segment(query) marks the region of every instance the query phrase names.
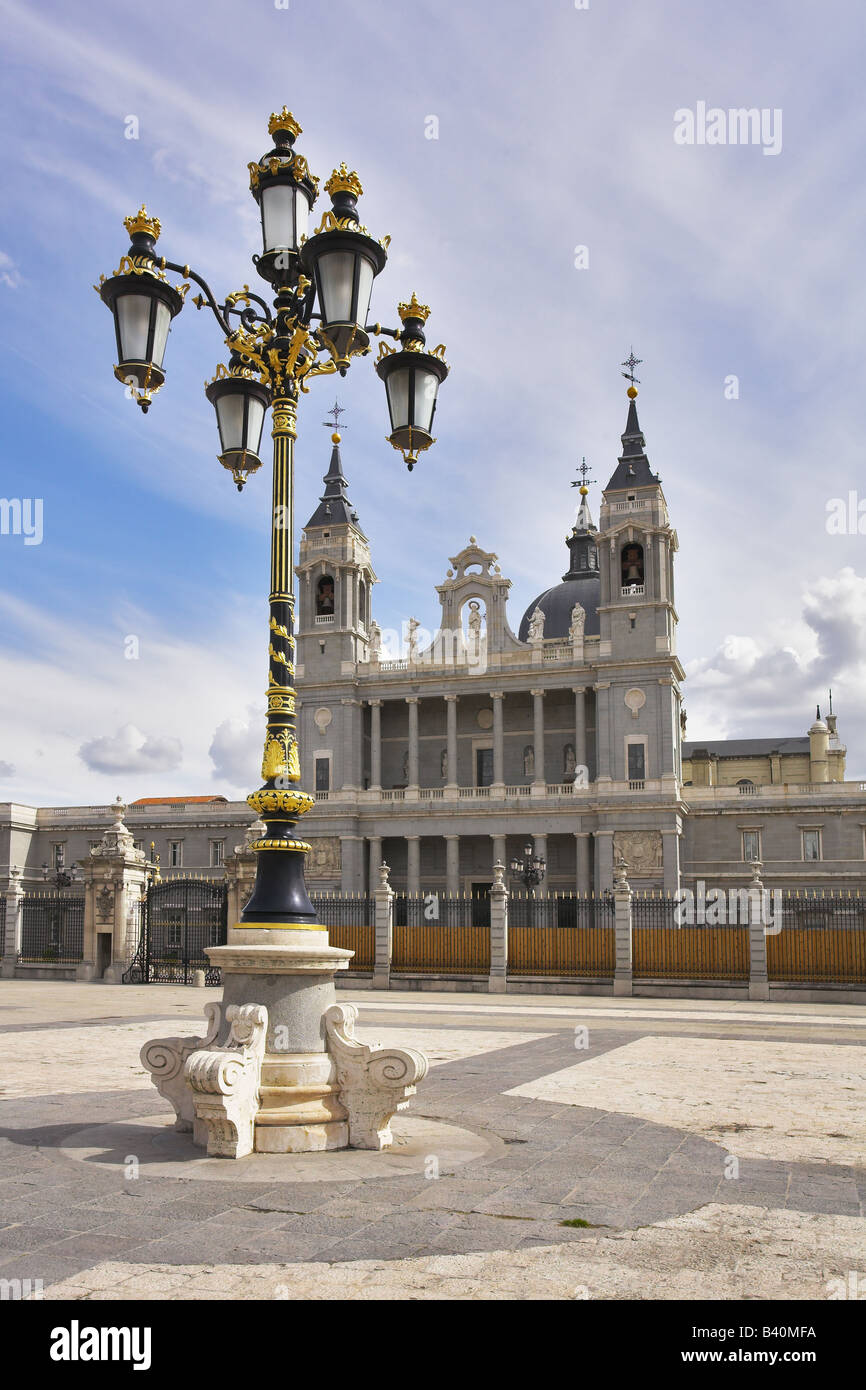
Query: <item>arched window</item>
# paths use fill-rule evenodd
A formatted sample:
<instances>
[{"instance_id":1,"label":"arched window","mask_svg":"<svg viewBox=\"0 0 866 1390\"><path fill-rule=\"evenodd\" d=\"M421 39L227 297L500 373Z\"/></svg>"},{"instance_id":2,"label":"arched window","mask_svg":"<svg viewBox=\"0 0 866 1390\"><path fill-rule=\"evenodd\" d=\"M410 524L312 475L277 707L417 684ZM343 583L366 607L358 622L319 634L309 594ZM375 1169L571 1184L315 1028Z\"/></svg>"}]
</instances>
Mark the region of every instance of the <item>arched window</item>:
<instances>
[{"instance_id":1,"label":"arched window","mask_svg":"<svg viewBox=\"0 0 866 1390\"><path fill-rule=\"evenodd\" d=\"M334 580L331 575L323 575L318 582L316 590L316 616L322 616L333 615L335 611Z\"/></svg>"},{"instance_id":2,"label":"arched window","mask_svg":"<svg viewBox=\"0 0 866 1390\"><path fill-rule=\"evenodd\" d=\"M630 541L623 547L621 555L621 583L623 589L630 588L636 585L644 586L644 551L641 545Z\"/></svg>"},{"instance_id":3,"label":"arched window","mask_svg":"<svg viewBox=\"0 0 866 1390\"><path fill-rule=\"evenodd\" d=\"M363 627L368 625L367 603L367 589L365 581L362 579L359 583L359 612L358 616L359 626Z\"/></svg>"}]
</instances>

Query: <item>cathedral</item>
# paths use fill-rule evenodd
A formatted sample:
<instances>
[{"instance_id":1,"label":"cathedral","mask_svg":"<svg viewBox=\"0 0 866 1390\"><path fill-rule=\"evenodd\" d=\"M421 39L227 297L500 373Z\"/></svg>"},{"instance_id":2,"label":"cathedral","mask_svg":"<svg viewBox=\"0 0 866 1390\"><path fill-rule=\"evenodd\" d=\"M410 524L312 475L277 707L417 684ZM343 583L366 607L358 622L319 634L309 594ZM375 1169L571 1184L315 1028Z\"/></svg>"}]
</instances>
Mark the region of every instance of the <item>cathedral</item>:
<instances>
[{"instance_id":1,"label":"cathedral","mask_svg":"<svg viewBox=\"0 0 866 1390\"><path fill-rule=\"evenodd\" d=\"M862 887L866 881L864 830L866 785L845 782L845 755L832 714L816 718L805 736L686 743L675 595L677 539L660 477L649 463L632 378L621 452L603 493L596 526L584 483L576 521L562 548L563 573L531 603L513 631L507 611L510 580L474 536L453 558L437 591L440 608L436 630L421 639L415 618L406 623L405 641L388 645L373 616L374 559L348 493L336 433L321 502L304 529L298 558L298 681L301 702L302 785L315 791L316 807L304 820L304 833L315 844L308 879L318 888L337 878L346 892L374 887L382 859L388 862L393 885L409 892L483 892L492 880L492 864L524 857L526 846L545 861L548 891L602 892L611 887L613 860L623 855L635 888L671 892L698 879L728 887L748 881L751 861L763 861L765 882L778 887Z\"/></svg>"},{"instance_id":2,"label":"cathedral","mask_svg":"<svg viewBox=\"0 0 866 1390\"><path fill-rule=\"evenodd\" d=\"M757 859L768 887L866 889L866 784L845 781L845 753L832 712L816 717L803 735L685 743L684 672L678 655L675 583L677 540L661 479L649 463L632 379L620 455L602 495L596 526L584 482L578 513L553 572L513 629L507 610L510 584L497 558L473 537L452 557L438 592L436 628L426 633L413 617L400 635L383 633L374 616L375 559L349 493L336 432L320 503L302 531L297 569L297 665L302 786L315 794L315 805L298 827L310 844L306 880L313 891L372 892L385 861L398 891L483 894L493 879L493 864L537 855L545 864L544 890L600 894L611 887L614 862L623 856L634 888L671 893L682 885L744 886ZM247 805L220 797L178 796L132 801L126 818L140 848L154 847L164 868L222 875L222 861L242 839L252 816ZM17 865L31 888L99 843L112 808L0 806L0 881Z\"/></svg>"}]
</instances>

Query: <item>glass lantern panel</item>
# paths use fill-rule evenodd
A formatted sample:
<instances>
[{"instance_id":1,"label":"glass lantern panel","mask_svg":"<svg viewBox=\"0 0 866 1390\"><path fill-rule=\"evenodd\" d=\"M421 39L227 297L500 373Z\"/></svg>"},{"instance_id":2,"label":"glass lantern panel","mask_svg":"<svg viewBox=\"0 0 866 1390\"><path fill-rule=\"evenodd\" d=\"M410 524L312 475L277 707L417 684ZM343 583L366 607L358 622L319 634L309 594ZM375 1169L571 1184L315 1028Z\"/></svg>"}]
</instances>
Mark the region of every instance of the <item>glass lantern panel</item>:
<instances>
[{"instance_id":1,"label":"glass lantern panel","mask_svg":"<svg viewBox=\"0 0 866 1390\"><path fill-rule=\"evenodd\" d=\"M432 427L432 420L438 388L438 378L432 371L416 370L415 375L414 426L429 433Z\"/></svg>"},{"instance_id":2,"label":"glass lantern panel","mask_svg":"<svg viewBox=\"0 0 866 1390\"><path fill-rule=\"evenodd\" d=\"M161 369L171 320L171 316L168 306L158 300L155 305L155 314L154 335L151 359L154 364Z\"/></svg>"},{"instance_id":3,"label":"glass lantern panel","mask_svg":"<svg viewBox=\"0 0 866 1390\"><path fill-rule=\"evenodd\" d=\"M247 450L258 456L261 442L265 408L263 403L256 397L250 396L249 401L246 446Z\"/></svg>"},{"instance_id":4,"label":"glass lantern panel","mask_svg":"<svg viewBox=\"0 0 866 1390\"><path fill-rule=\"evenodd\" d=\"M409 382L410 372L408 368L402 368L390 373L386 383L388 402L391 419L392 431L405 427L410 423L408 417Z\"/></svg>"},{"instance_id":5,"label":"glass lantern panel","mask_svg":"<svg viewBox=\"0 0 866 1390\"><path fill-rule=\"evenodd\" d=\"M323 254L319 259L318 267L324 303L322 312L325 324L353 322L351 311L354 263L355 257L351 252L340 251Z\"/></svg>"},{"instance_id":6,"label":"glass lantern panel","mask_svg":"<svg viewBox=\"0 0 866 1390\"><path fill-rule=\"evenodd\" d=\"M361 327L365 327L368 314L374 275L373 265L365 258L359 257L359 279L358 302L356 321Z\"/></svg>"},{"instance_id":7,"label":"glass lantern panel","mask_svg":"<svg viewBox=\"0 0 866 1390\"><path fill-rule=\"evenodd\" d=\"M233 392L219 398L217 405L218 424L223 451L243 449L245 444L243 434L244 394Z\"/></svg>"},{"instance_id":8,"label":"glass lantern panel","mask_svg":"<svg viewBox=\"0 0 866 1390\"><path fill-rule=\"evenodd\" d=\"M150 297L142 294L125 294L117 298L116 309L122 361L146 361L149 324L150 320Z\"/></svg>"},{"instance_id":9,"label":"glass lantern panel","mask_svg":"<svg viewBox=\"0 0 866 1390\"><path fill-rule=\"evenodd\" d=\"M261 197L263 240L265 252L281 249L297 250L295 219L295 190L291 185L275 184L262 189Z\"/></svg>"}]
</instances>

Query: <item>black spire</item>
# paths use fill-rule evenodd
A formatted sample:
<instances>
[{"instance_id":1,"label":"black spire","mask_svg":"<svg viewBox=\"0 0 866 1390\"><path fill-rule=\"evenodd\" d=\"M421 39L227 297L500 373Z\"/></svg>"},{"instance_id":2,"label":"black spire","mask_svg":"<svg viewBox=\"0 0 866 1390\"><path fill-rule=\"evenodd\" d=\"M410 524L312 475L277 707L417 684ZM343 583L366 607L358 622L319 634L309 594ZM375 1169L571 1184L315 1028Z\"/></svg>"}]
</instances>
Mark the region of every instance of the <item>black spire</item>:
<instances>
[{"instance_id":1,"label":"black spire","mask_svg":"<svg viewBox=\"0 0 866 1390\"><path fill-rule=\"evenodd\" d=\"M631 351L630 357L623 365L631 369L621 374L631 382L628 390L629 404L625 431L621 437L623 449L616 468L605 490L626 490L632 488L657 484L661 480L652 472L645 452L646 442L638 420L636 401L638 393L635 384L634 367L640 363Z\"/></svg>"},{"instance_id":2,"label":"black spire","mask_svg":"<svg viewBox=\"0 0 866 1390\"><path fill-rule=\"evenodd\" d=\"M358 517L347 495L347 484L342 468L340 449L341 435L335 430L332 434L332 450L328 472L324 476L325 489L320 499L320 503L307 523L305 528L345 524L358 525ZM341 409L336 403L332 414L342 413ZM330 426L330 422L324 422Z\"/></svg>"},{"instance_id":3,"label":"black spire","mask_svg":"<svg viewBox=\"0 0 866 1390\"><path fill-rule=\"evenodd\" d=\"M598 574L599 567L596 541L597 529L592 519L587 499L588 490L584 481L580 488L581 501L576 520L571 533L567 538L570 555L570 568L562 577L564 581Z\"/></svg>"}]
</instances>

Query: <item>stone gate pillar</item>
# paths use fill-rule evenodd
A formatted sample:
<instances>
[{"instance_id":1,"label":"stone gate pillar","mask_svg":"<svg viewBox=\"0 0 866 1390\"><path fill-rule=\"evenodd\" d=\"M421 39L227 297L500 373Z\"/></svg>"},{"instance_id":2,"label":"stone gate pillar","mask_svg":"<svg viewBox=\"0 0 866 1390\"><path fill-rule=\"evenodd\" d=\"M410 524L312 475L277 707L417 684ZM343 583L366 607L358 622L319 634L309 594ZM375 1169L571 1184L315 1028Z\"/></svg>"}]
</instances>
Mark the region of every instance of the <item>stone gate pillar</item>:
<instances>
[{"instance_id":1,"label":"stone gate pillar","mask_svg":"<svg viewBox=\"0 0 866 1390\"><path fill-rule=\"evenodd\" d=\"M389 881L390 868L386 863L382 863L379 868L380 882L374 893L375 903L374 970L372 984L373 989L389 989L393 934L393 911L394 893Z\"/></svg>"},{"instance_id":2,"label":"stone gate pillar","mask_svg":"<svg viewBox=\"0 0 866 1390\"><path fill-rule=\"evenodd\" d=\"M621 855L614 867L614 884L613 893L615 908L615 968L613 986L613 995L618 996L629 996L633 994L632 915L632 892L627 877L627 864Z\"/></svg>"},{"instance_id":3,"label":"stone gate pillar","mask_svg":"<svg viewBox=\"0 0 866 1390\"><path fill-rule=\"evenodd\" d=\"M21 882L21 870L13 865L10 869L8 888L5 897L5 938L3 946L3 957L0 975L4 978L14 978L16 965L22 942L23 910L24 891Z\"/></svg>"},{"instance_id":4,"label":"stone gate pillar","mask_svg":"<svg viewBox=\"0 0 866 1390\"><path fill-rule=\"evenodd\" d=\"M119 796L114 804L114 824L105 831L101 843L86 859L79 861L85 884L84 947L82 964L78 971L79 978L102 978L116 984L136 953L140 930L140 902L147 883L148 866L144 852L135 849L133 837L123 822L126 806Z\"/></svg>"},{"instance_id":5,"label":"stone gate pillar","mask_svg":"<svg viewBox=\"0 0 866 1390\"><path fill-rule=\"evenodd\" d=\"M498 861L493 866L494 881L489 891L490 911L490 960L488 990L492 993L505 993L507 989L508 933L508 890L504 881L505 867L503 863Z\"/></svg>"}]
</instances>

